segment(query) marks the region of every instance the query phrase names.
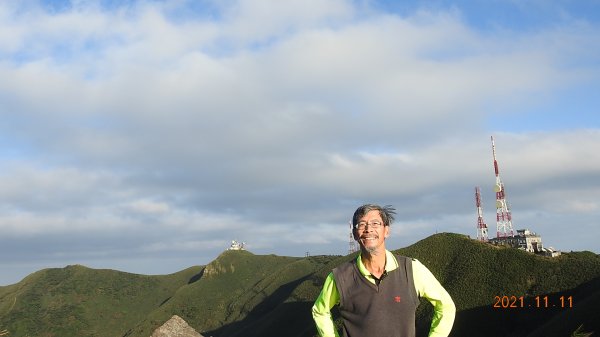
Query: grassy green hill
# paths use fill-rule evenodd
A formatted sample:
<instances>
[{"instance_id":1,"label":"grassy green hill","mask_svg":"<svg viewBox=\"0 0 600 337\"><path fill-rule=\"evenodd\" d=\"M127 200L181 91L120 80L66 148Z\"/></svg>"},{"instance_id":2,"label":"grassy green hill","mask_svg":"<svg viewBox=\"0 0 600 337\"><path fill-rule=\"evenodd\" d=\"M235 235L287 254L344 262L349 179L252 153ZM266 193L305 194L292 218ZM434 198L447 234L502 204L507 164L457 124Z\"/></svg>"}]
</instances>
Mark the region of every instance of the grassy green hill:
<instances>
[{"instance_id":1,"label":"grassy green hill","mask_svg":"<svg viewBox=\"0 0 600 337\"><path fill-rule=\"evenodd\" d=\"M589 295L600 292L599 282L594 282L600 275L600 257L590 252L567 253L557 258L542 257L511 248L497 247L471 240L461 235L445 233L432 236L409 247L394 252L418 258L436 275L452 296L459 310L452 336L543 336L568 336L582 323L585 331L600 331L600 314L598 310L584 310L600 304L598 299L585 303ZM494 308L495 296L523 296L524 308ZM548 329L543 334L533 335L534 331L558 316L564 317L557 322L561 329ZM568 297L572 296L573 308L560 308L560 296L564 296L565 307L568 302ZM596 319L587 319L582 315L588 311ZM544 296L548 296L548 309L544 304ZM537 307L536 296L538 296L541 306ZM577 287L588 284L583 288Z\"/></svg>"},{"instance_id":2,"label":"grassy green hill","mask_svg":"<svg viewBox=\"0 0 600 337\"><path fill-rule=\"evenodd\" d=\"M246 251L226 251L207 266L198 281L179 289L169 301L152 312L146 319L128 333L128 336L149 336L153 330L173 314L177 314L197 330L207 335L234 335L237 330L244 331L244 325L239 322L250 322L254 325L263 318L273 314L272 309L286 303L295 303L298 299L293 293L297 286L310 276L321 264L319 258L298 258L274 256L275 255L258 256Z\"/></svg>"},{"instance_id":3,"label":"grassy green hill","mask_svg":"<svg viewBox=\"0 0 600 337\"><path fill-rule=\"evenodd\" d=\"M172 275L160 276L144 276L110 270L96 270L76 265L60 269L45 269L32 274L17 284L6 287L0 287L0 327L9 331L11 336L121 336L129 328L141 320L154 308L158 306L184 285L200 271L199 267L190 268Z\"/></svg>"},{"instance_id":4,"label":"grassy green hill","mask_svg":"<svg viewBox=\"0 0 600 337\"><path fill-rule=\"evenodd\" d=\"M107 336L148 337L154 329L176 314L205 336L226 337L268 337L272 336L311 337L316 333L309 311L328 273L336 266L357 256L286 257L271 255L255 255L246 251L226 251L206 266L193 267L171 275L145 276L110 270L95 270L80 266L42 270L29 276L17 284L0 288L0 331L7 329L11 336ZM583 331L600 333L600 315L597 309L600 304L600 256L589 252L567 253L558 258L545 258L509 248L501 248L474 241L462 235L445 233L434 235L394 253L418 258L434 273L451 294L457 305L458 312L452 336L568 336L580 326ZM493 308L496 296L523 297L523 308ZM420 336L426 335L431 309L427 302L419 307L417 324ZM559 306L561 295L565 308Z\"/></svg>"}]
</instances>

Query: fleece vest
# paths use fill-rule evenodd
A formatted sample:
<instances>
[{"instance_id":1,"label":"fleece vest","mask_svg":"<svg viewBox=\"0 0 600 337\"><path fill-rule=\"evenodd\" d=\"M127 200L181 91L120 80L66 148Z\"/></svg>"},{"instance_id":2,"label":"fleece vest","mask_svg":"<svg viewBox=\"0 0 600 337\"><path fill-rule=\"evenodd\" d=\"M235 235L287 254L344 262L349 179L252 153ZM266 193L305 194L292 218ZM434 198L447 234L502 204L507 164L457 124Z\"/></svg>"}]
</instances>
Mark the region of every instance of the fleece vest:
<instances>
[{"instance_id":1,"label":"fleece vest","mask_svg":"<svg viewBox=\"0 0 600 337\"><path fill-rule=\"evenodd\" d=\"M333 273L340 298L339 310L343 320L343 337L415 337L415 313L419 300L414 283L412 269L412 259L401 256L396 256L399 265L397 269L383 275L377 285L373 284L360 273L356 261L351 261L334 269Z\"/></svg>"}]
</instances>

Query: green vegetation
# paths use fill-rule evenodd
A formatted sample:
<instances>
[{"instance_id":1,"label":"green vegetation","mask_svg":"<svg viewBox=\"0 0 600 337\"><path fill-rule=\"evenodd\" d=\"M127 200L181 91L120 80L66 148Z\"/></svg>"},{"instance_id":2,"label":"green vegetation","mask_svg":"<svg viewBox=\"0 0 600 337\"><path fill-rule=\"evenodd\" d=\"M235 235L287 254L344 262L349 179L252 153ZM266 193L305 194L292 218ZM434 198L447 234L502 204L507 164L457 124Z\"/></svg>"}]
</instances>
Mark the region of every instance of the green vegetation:
<instances>
[{"instance_id":1,"label":"green vegetation","mask_svg":"<svg viewBox=\"0 0 600 337\"><path fill-rule=\"evenodd\" d=\"M511 248L493 246L472 240L463 235L444 233L432 236L409 247L395 251L396 253L417 258L427 266L447 289L456 303L458 312L452 336L477 336L484 330L486 336L568 336L582 324L588 329L600 331L597 308L600 303L600 297L590 302L587 297L600 291L598 280L600 276L600 256L589 252L568 253L556 258L542 257ZM496 297L508 296L509 301L514 295L516 308L504 307L500 302L495 309ZM430 315L430 311L422 308L419 314L421 334L427 325L425 314ZM572 308L568 307L568 296L572 296ZM562 296L565 307L561 308L560 297ZM548 300L548 307L544 306L545 296ZM523 304L521 309L521 295ZM596 319L589 317L595 315Z\"/></svg>"},{"instance_id":2,"label":"green vegetation","mask_svg":"<svg viewBox=\"0 0 600 337\"><path fill-rule=\"evenodd\" d=\"M357 255L340 256L286 257L271 255L255 255L246 251L226 251L206 266L196 266L171 275L153 276L138 275L111 270L97 270L79 266L42 270L30 275L17 284L0 288L0 333L10 332L9 336L106 336L149 337L154 329L176 314L205 336L252 337L286 336L313 337L316 333L309 311L328 273L339 264L352 259ZM459 310L452 336L585 336L593 331L600 332L600 317L597 309L600 304L600 256L590 252L567 253L558 258L545 258L509 248L492 246L472 240L462 235L445 233L435 235L393 252L419 259L434 273L451 294ZM431 306L423 300L418 312L418 335L425 336L430 322ZM499 301L503 296L514 297L517 308L504 307L508 302Z\"/></svg>"},{"instance_id":3,"label":"green vegetation","mask_svg":"<svg viewBox=\"0 0 600 337\"><path fill-rule=\"evenodd\" d=\"M199 267L191 268L168 276L144 276L110 270L95 270L80 266L70 266L60 269L48 269L39 271L29 276L19 283L6 288L0 286L0 324L15 336L120 336L130 327L142 319L154 308L158 306L199 271Z\"/></svg>"},{"instance_id":4,"label":"green vegetation","mask_svg":"<svg viewBox=\"0 0 600 337\"><path fill-rule=\"evenodd\" d=\"M581 331L583 327L583 324L576 329L571 336L572 337L588 337L592 335L592 333L585 332Z\"/></svg>"}]
</instances>

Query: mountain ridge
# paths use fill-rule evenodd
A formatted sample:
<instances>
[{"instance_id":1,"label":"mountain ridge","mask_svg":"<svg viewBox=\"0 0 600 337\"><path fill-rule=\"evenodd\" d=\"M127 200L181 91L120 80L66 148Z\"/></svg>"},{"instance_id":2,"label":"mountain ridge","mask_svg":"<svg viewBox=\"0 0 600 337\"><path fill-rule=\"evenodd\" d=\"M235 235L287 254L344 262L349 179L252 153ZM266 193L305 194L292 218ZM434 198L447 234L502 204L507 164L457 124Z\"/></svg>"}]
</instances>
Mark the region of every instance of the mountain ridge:
<instances>
[{"instance_id":1,"label":"mountain ridge","mask_svg":"<svg viewBox=\"0 0 600 337\"><path fill-rule=\"evenodd\" d=\"M325 278L334 267L356 257L356 253L344 256L329 256L291 257L271 255L256 255L247 251L225 251L206 266L194 266L169 275L143 275L104 269L93 269L78 265L40 270L27 276L20 283L0 287L0 331L7 329L11 336L109 336L146 337L175 314L203 335L218 337L224 336L267 337L272 336L311 337L316 335L309 309L318 294ZM557 258L546 258L510 248L496 247L470 239L462 234L440 233L426 238L406 247L392 251L397 254L417 258L429 268L451 294L457 305L458 313L451 336L476 336L483 330L486 336L567 336L581 326L583 330L600 332L599 315L594 313L600 302L600 256L591 252L571 252ZM495 296L520 297L529 304L547 295L554 304L562 296L572 296L573 308L493 308ZM426 334L430 320L431 307L423 300L418 312L417 328L420 336Z\"/></svg>"}]
</instances>

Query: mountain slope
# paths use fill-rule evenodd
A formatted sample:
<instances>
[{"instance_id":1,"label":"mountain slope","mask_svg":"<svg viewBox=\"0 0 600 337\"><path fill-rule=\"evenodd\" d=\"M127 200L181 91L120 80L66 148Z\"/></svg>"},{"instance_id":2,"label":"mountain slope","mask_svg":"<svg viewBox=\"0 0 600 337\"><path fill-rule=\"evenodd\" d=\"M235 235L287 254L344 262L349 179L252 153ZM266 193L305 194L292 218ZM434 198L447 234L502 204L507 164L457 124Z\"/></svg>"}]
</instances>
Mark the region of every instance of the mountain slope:
<instances>
[{"instance_id":1,"label":"mountain slope","mask_svg":"<svg viewBox=\"0 0 600 337\"><path fill-rule=\"evenodd\" d=\"M579 308L583 299L589 294L599 290L597 283L580 293L575 288L600 277L600 256L589 252L568 253L556 258L542 257L511 248L497 247L472 240L462 235L443 233L422 240L409 247L396 251L397 253L418 258L422 262L435 274L451 295L459 310L451 336L525 336L552 319L559 314L569 320L562 320L562 331L575 331L585 320ZM504 307L496 298L502 299L503 295L509 298L514 296L517 308ZM556 330L549 330L542 336L566 336ZM590 324L583 324L587 330L600 330ZM568 307L568 296L573 296L573 308ZM560 307L560 296L563 296L564 308ZM519 308L521 304L520 296L523 296L523 308ZM594 309L596 322L600 317ZM420 322L426 321L421 312ZM546 308L544 296L549 300ZM596 301L592 304L598 307L600 302ZM421 323L421 333L425 324Z\"/></svg>"},{"instance_id":2,"label":"mountain slope","mask_svg":"<svg viewBox=\"0 0 600 337\"><path fill-rule=\"evenodd\" d=\"M45 269L32 274L17 284L7 287L0 287L0 326L9 331L11 336L114 336L121 335L130 327L145 316L178 289L185 284L200 270L197 266L174 274L163 276L145 276L109 270L97 270L76 265L58 269Z\"/></svg>"},{"instance_id":3,"label":"mountain slope","mask_svg":"<svg viewBox=\"0 0 600 337\"><path fill-rule=\"evenodd\" d=\"M169 301L152 312L146 319L128 333L127 336L145 336L164 320L174 314L178 315L184 319L193 327L204 335L211 335L210 331L233 334L233 323L247 319L254 321L271 314L271 309L284 302L296 302L291 293L295 287L310 275L320 263L318 259L283 257L273 255L259 256L246 251L226 251L205 268L201 278L195 282L179 289Z\"/></svg>"},{"instance_id":4,"label":"mountain slope","mask_svg":"<svg viewBox=\"0 0 600 337\"><path fill-rule=\"evenodd\" d=\"M113 336L146 337L173 315L181 316L191 326L205 336L224 337L268 337L272 336L311 337L316 333L309 311L328 273L339 264L354 259L357 255L339 256L287 257L271 255L255 255L246 251L226 251L206 266L193 267L171 275L155 276L138 275L109 270L96 270L78 266L44 270L34 273L15 285L0 288L0 330L7 329L11 336ZM513 249L492 246L469 239L462 234L437 234L393 252L419 259L435 274L455 300L458 310L452 336L568 336L581 325L583 331L600 331L600 316L597 309L600 304L600 257L590 252L569 253L557 258L545 258ZM430 323L431 306L423 300L418 312L418 336L425 336ZM502 300L504 295L507 300L512 297L519 308L507 308Z\"/></svg>"}]
</instances>

